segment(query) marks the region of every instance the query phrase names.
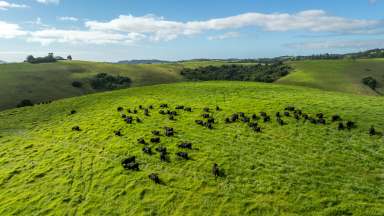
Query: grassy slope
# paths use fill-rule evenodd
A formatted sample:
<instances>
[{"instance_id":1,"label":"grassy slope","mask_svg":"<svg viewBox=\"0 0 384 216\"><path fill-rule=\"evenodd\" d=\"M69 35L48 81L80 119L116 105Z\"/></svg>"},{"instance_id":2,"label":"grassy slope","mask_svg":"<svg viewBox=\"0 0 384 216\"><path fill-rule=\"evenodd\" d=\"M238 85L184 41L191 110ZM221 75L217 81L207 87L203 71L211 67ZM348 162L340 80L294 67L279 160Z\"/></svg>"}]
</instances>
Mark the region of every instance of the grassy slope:
<instances>
[{"instance_id":1,"label":"grassy slope","mask_svg":"<svg viewBox=\"0 0 384 216\"><path fill-rule=\"evenodd\" d=\"M201 83L181 83L129 89L85 96L57 101L51 104L0 112L0 198L0 215L19 214L25 215L50 214L138 215L318 215L384 215L384 138L368 136L367 131L371 124L376 125L377 129L384 131L384 101L380 98L327 92L299 87L252 83L230 82L205 82ZM225 125L222 120L233 112L243 111L248 114L266 111L271 114L282 109L288 104L292 104L311 114L323 112L328 116L337 113L343 117L357 122L358 128L350 132L336 130L336 124L320 126L285 118L289 124L282 127L273 122L268 124L261 123L264 133L255 135L248 127L241 123ZM140 137L151 138L150 131L165 126L173 126L178 134L173 138L162 137L162 145L167 146L171 153L171 164L159 162L159 155L149 156L142 154L140 145L135 142ZM145 123L128 125L123 122L116 110L118 106L132 108L140 104L147 106L153 104L157 106L151 117L142 117ZM178 121L172 122L157 113L158 105L164 102L174 105L182 104L193 107L195 111L177 117ZM219 122L211 132L193 123L200 115L203 107L220 105L224 110L213 114ZM193 160L183 161L175 158L176 145L182 141L191 141L199 150L189 151ZM120 164L121 160L130 155L136 155L142 169L138 172L125 171ZM215 161L225 170L226 177L217 179L211 177L210 168ZM146 176L152 172L158 172L165 185L154 185ZM123 137L113 136L113 130L122 129ZM79 125L83 132L71 132L71 126ZM77 115L67 116L71 108L78 111Z\"/></svg>"},{"instance_id":2,"label":"grassy slope","mask_svg":"<svg viewBox=\"0 0 384 216\"><path fill-rule=\"evenodd\" d=\"M336 91L356 94L365 95L377 95L377 93L361 83L362 78L369 76L372 76L378 80L380 85L378 89L378 93L384 93L384 59L360 59L355 61L349 60L323 60L303 61L291 62L292 66L297 70L295 72L279 80L278 83L303 86L312 87L330 91Z\"/></svg>"},{"instance_id":3,"label":"grassy slope","mask_svg":"<svg viewBox=\"0 0 384 216\"><path fill-rule=\"evenodd\" d=\"M24 99L30 99L36 103L62 98L77 96L95 92L88 84L81 89L72 87L71 84L74 80L86 80L90 77L100 72L129 76L133 81L133 86L140 86L153 84L168 83L178 81L182 79L178 72L180 67L177 65L122 65L91 62L74 61L70 62L62 62L51 64L43 64L33 65L24 63L0 65L0 110L15 107L17 103Z\"/></svg>"}]
</instances>

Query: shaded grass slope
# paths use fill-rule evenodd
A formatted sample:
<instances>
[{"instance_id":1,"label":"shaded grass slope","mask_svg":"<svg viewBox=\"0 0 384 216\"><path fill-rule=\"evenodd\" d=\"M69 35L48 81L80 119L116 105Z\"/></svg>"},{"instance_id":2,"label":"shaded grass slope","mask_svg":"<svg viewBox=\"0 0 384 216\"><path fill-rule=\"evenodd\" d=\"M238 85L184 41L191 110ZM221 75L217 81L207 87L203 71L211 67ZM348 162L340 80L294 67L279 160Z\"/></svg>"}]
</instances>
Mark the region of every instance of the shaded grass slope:
<instances>
[{"instance_id":1,"label":"shaded grass slope","mask_svg":"<svg viewBox=\"0 0 384 216\"><path fill-rule=\"evenodd\" d=\"M379 132L384 130L384 101L380 98L319 91L314 89L281 85L235 82L204 82L200 83L179 83L127 89L56 101L51 104L0 112L0 215L20 214L25 215L51 214L58 215L90 214L97 215L298 215L384 215L384 141L381 136L368 136L368 129L373 124ZM271 123L260 123L263 133L255 133L244 123L225 124L224 119L235 112L244 112L247 116L264 111L271 115L287 106L291 104L312 116L323 111L327 120L327 125L316 125L289 117L282 117L288 124L280 127L273 116ZM164 126L173 127L176 133L174 137L161 136L161 143L147 145L152 147L167 146L171 162L161 162L158 153L151 156L142 153L142 145L137 143L138 138L151 139L151 130L162 130ZM140 109L138 115L144 122L129 125L123 121L117 107L134 109L140 105L147 106L154 105L155 109L150 111L150 116L144 116ZM194 108L192 113L180 111L175 122L158 113L160 103L168 103L173 109L177 104ZM210 112L216 120L213 131L193 123L201 118L203 107L214 108L218 105L223 110ZM358 128L338 132L336 123L330 123L329 119L332 114L339 114L343 119L355 121ZM183 160L176 157L177 145L183 141L192 142L194 149L187 150L192 160ZM121 165L122 159L135 155L141 171L126 171ZM212 163L217 163L224 173L223 177L216 178L211 175ZM148 174L155 172L165 184L157 185L148 179ZM71 131L72 126L78 126L82 129L79 133ZM122 137L113 135L116 130L121 130ZM78 112L73 115L68 115L72 109Z\"/></svg>"}]
</instances>

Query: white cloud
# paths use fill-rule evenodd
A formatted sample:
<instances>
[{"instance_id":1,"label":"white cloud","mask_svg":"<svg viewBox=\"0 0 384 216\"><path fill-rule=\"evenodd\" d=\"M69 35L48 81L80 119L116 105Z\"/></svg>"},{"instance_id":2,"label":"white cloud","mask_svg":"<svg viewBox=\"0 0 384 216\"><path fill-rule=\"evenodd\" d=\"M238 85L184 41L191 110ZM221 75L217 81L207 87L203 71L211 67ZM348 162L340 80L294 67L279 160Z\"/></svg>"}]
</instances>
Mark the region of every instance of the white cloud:
<instances>
[{"instance_id":1,"label":"white cloud","mask_svg":"<svg viewBox=\"0 0 384 216\"><path fill-rule=\"evenodd\" d=\"M128 44L144 39L145 36L137 33L121 34L115 33L111 33L96 31L67 30L53 29L46 29L48 30L43 30L32 32L29 35L27 41L32 42L38 42L44 45L47 45L53 43L67 43L78 44L76 43L83 44L105 44L126 43Z\"/></svg>"},{"instance_id":2,"label":"white cloud","mask_svg":"<svg viewBox=\"0 0 384 216\"><path fill-rule=\"evenodd\" d=\"M58 17L59 20L64 21L70 21L74 22L78 21L78 18L74 17L66 16L62 17Z\"/></svg>"},{"instance_id":3,"label":"white cloud","mask_svg":"<svg viewBox=\"0 0 384 216\"><path fill-rule=\"evenodd\" d=\"M383 22L376 20L350 19L328 15L325 11L319 10L307 10L295 14L279 13L266 14L260 13L247 13L229 17L213 19L202 21L196 21L182 22L166 20L162 17L158 17L151 15L137 17L130 15L126 16L122 15L108 22L90 21L86 22L86 27L92 30L103 31L130 32L135 32L149 35L152 40L171 40L181 36L186 36L203 33L204 31L237 29L247 27L258 27L265 31L283 32L288 31L326 32L331 33L360 33L365 31L374 29L379 26L383 27Z\"/></svg>"},{"instance_id":4,"label":"white cloud","mask_svg":"<svg viewBox=\"0 0 384 216\"><path fill-rule=\"evenodd\" d=\"M384 47L384 40L382 39L377 39L375 40L348 40L326 41L308 42L302 43L298 43L286 44L287 47L295 49L304 49L308 50L325 49L365 49L380 48Z\"/></svg>"},{"instance_id":5,"label":"white cloud","mask_svg":"<svg viewBox=\"0 0 384 216\"><path fill-rule=\"evenodd\" d=\"M10 39L13 38L26 35L28 33L21 29L19 25L5 22L1 21L0 22L0 38Z\"/></svg>"},{"instance_id":6,"label":"white cloud","mask_svg":"<svg viewBox=\"0 0 384 216\"><path fill-rule=\"evenodd\" d=\"M35 0L39 3L46 4L59 4L60 2L60 0Z\"/></svg>"},{"instance_id":7,"label":"white cloud","mask_svg":"<svg viewBox=\"0 0 384 216\"><path fill-rule=\"evenodd\" d=\"M227 32L221 35L209 36L208 39L211 40L223 40L232 38L236 38L240 36L240 33L238 32Z\"/></svg>"},{"instance_id":8,"label":"white cloud","mask_svg":"<svg viewBox=\"0 0 384 216\"><path fill-rule=\"evenodd\" d=\"M10 3L6 1L0 1L0 10L7 10L11 8L27 8L27 5L22 4L18 4Z\"/></svg>"}]
</instances>

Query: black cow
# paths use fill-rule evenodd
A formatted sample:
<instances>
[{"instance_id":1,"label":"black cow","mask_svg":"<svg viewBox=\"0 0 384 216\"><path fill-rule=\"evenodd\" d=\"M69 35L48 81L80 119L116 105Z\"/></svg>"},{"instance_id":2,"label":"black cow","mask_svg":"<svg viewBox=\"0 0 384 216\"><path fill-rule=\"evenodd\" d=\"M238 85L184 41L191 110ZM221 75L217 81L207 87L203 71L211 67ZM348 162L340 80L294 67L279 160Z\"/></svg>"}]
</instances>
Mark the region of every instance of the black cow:
<instances>
[{"instance_id":1,"label":"black cow","mask_svg":"<svg viewBox=\"0 0 384 216\"><path fill-rule=\"evenodd\" d=\"M326 124L326 120L324 118L320 118L319 120L318 118L318 124L322 124L325 125Z\"/></svg>"},{"instance_id":2,"label":"black cow","mask_svg":"<svg viewBox=\"0 0 384 216\"><path fill-rule=\"evenodd\" d=\"M134 114L137 114L138 112L135 108L133 111Z\"/></svg>"},{"instance_id":3,"label":"black cow","mask_svg":"<svg viewBox=\"0 0 384 216\"><path fill-rule=\"evenodd\" d=\"M142 121L138 116L136 119L137 124L138 123L142 123Z\"/></svg>"},{"instance_id":4,"label":"black cow","mask_svg":"<svg viewBox=\"0 0 384 216\"><path fill-rule=\"evenodd\" d=\"M183 109L185 110L183 111L192 112L192 108L188 107L187 107Z\"/></svg>"},{"instance_id":5,"label":"black cow","mask_svg":"<svg viewBox=\"0 0 384 216\"><path fill-rule=\"evenodd\" d=\"M219 177L220 175L220 170L217 164L215 162L212 167L212 175L216 176L214 177Z\"/></svg>"},{"instance_id":6,"label":"black cow","mask_svg":"<svg viewBox=\"0 0 384 216\"><path fill-rule=\"evenodd\" d=\"M139 169L139 164L135 162L135 156L131 156L133 157L130 157L122 161L122 165L125 169L138 171Z\"/></svg>"},{"instance_id":7,"label":"black cow","mask_svg":"<svg viewBox=\"0 0 384 216\"><path fill-rule=\"evenodd\" d=\"M294 117L296 120L300 120L300 115L296 113L295 112Z\"/></svg>"},{"instance_id":8,"label":"black cow","mask_svg":"<svg viewBox=\"0 0 384 216\"><path fill-rule=\"evenodd\" d=\"M121 116L124 120L127 116L125 114L122 114Z\"/></svg>"},{"instance_id":9,"label":"black cow","mask_svg":"<svg viewBox=\"0 0 384 216\"><path fill-rule=\"evenodd\" d=\"M262 129L259 127L255 127L254 130L255 132L260 133L262 132Z\"/></svg>"},{"instance_id":10,"label":"black cow","mask_svg":"<svg viewBox=\"0 0 384 216\"><path fill-rule=\"evenodd\" d=\"M162 104L161 103L160 108L168 108L168 104Z\"/></svg>"},{"instance_id":11,"label":"black cow","mask_svg":"<svg viewBox=\"0 0 384 216\"><path fill-rule=\"evenodd\" d=\"M174 136L174 129L169 127L165 127L165 135L169 137L172 136Z\"/></svg>"},{"instance_id":12,"label":"black cow","mask_svg":"<svg viewBox=\"0 0 384 216\"><path fill-rule=\"evenodd\" d=\"M114 131L114 134L117 136L122 136L121 132L119 131Z\"/></svg>"},{"instance_id":13,"label":"black cow","mask_svg":"<svg viewBox=\"0 0 384 216\"><path fill-rule=\"evenodd\" d=\"M253 123L249 123L248 126L252 128L254 128L258 127L258 123L256 122L251 122Z\"/></svg>"},{"instance_id":14,"label":"black cow","mask_svg":"<svg viewBox=\"0 0 384 216\"><path fill-rule=\"evenodd\" d=\"M151 105L150 104L149 109L154 109L154 107L155 106Z\"/></svg>"},{"instance_id":15,"label":"black cow","mask_svg":"<svg viewBox=\"0 0 384 216\"><path fill-rule=\"evenodd\" d=\"M302 115L305 120L308 120L309 118L308 114L304 114Z\"/></svg>"},{"instance_id":16,"label":"black cow","mask_svg":"<svg viewBox=\"0 0 384 216\"><path fill-rule=\"evenodd\" d=\"M166 115L166 112L164 110L160 110L159 113L159 114L164 115Z\"/></svg>"},{"instance_id":17,"label":"black cow","mask_svg":"<svg viewBox=\"0 0 384 216\"><path fill-rule=\"evenodd\" d=\"M152 134L156 136L159 136L160 135L160 131L156 130L152 131Z\"/></svg>"},{"instance_id":18,"label":"black cow","mask_svg":"<svg viewBox=\"0 0 384 216\"><path fill-rule=\"evenodd\" d=\"M338 115L333 115L332 118L332 122L340 121L343 119Z\"/></svg>"},{"instance_id":19,"label":"black cow","mask_svg":"<svg viewBox=\"0 0 384 216\"><path fill-rule=\"evenodd\" d=\"M183 143L182 143L178 145L179 148L192 149L192 144L190 143L185 143L187 142Z\"/></svg>"},{"instance_id":20,"label":"black cow","mask_svg":"<svg viewBox=\"0 0 384 216\"><path fill-rule=\"evenodd\" d=\"M74 126L73 128L72 126L72 131L81 131L80 127L78 126Z\"/></svg>"},{"instance_id":21,"label":"black cow","mask_svg":"<svg viewBox=\"0 0 384 216\"><path fill-rule=\"evenodd\" d=\"M236 122L238 120L239 116L238 114L233 114L230 119L232 123L233 122Z\"/></svg>"},{"instance_id":22,"label":"black cow","mask_svg":"<svg viewBox=\"0 0 384 216\"><path fill-rule=\"evenodd\" d=\"M150 179L157 184L160 184L161 182L158 176L158 174L154 173L152 173L148 176L149 178Z\"/></svg>"},{"instance_id":23,"label":"black cow","mask_svg":"<svg viewBox=\"0 0 384 216\"><path fill-rule=\"evenodd\" d=\"M216 111L221 111L221 108L218 106L216 106Z\"/></svg>"},{"instance_id":24,"label":"black cow","mask_svg":"<svg viewBox=\"0 0 384 216\"><path fill-rule=\"evenodd\" d=\"M213 129L213 124L209 123L205 123L205 126L209 129Z\"/></svg>"},{"instance_id":25,"label":"black cow","mask_svg":"<svg viewBox=\"0 0 384 216\"><path fill-rule=\"evenodd\" d=\"M153 137L155 138L151 138L150 141L150 142L155 143L160 143L160 137Z\"/></svg>"},{"instance_id":26,"label":"black cow","mask_svg":"<svg viewBox=\"0 0 384 216\"><path fill-rule=\"evenodd\" d=\"M161 151L160 154L160 160L163 161L168 161L168 159L167 152Z\"/></svg>"},{"instance_id":27,"label":"black cow","mask_svg":"<svg viewBox=\"0 0 384 216\"><path fill-rule=\"evenodd\" d=\"M225 119L225 123L228 123L226 124L231 123L230 119L228 118L227 118Z\"/></svg>"},{"instance_id":28,"label":"black cow","mask_svg":"<svg viewBox=\"0 0 384 216\"><path fill-rule=\"evenodd\" d=\"M202 114L202 117L205 118L210 118L210 115L205 113L206 114Z\"/></svg>"},{"instance_id":29,"label":"black cow","mask_svg":"<svg viewBox=\"0 0 384 216\"><path fill-rule=\"evenodd\" d=\"M174 121L176 120L174 116L172 115L171 114L168 118L169 120Z\"/></svg>"},{"instance_id":30,"label":"black cow","mask_svg":"<svg viewBox=\"0 0 384 216\"><path fill-rule=\"evenodd\" d=\"M160 147L162 146L158 147L155 149L157 152L163 152L167 153L167 148L165 147Z\"/></svg>"},{"instance_id":31,"label":"black cow","mask_svg":"<svg viewBox=\"0 0 384 216\"><path fill-rule=\"evenodd\" d=\"M151 116L149 114L149 110L148 109L144 109L144 115L147 116Z\"/></svg>"},{"instance_id":32,"label":"black cow","mask_svg":"<svg viewBox=\"0 0 384 216\"><path fill-rule=\"evenodd\" d=\"M240 117L244 118L245 117L245 113L244 112L240 112L239 115Z\"/></svg>"},{"instance_id":33,"label":"black cow","mask_svg":"<svg viewBox=\"0 0 384 216\"><path fill-rule=\"evenodd\" d=\"M129 113L132 113L131 109L127 109L128 114Z\"/></svg>"},{"instance_id":34,"label":"black cow","mask_svg":"<svg viewBox=\"0 0 384 216\"><path fill-rule=\"evenodd\" d=\"M210 112L210 109L207 107L206 107L202 110L205 112Z\"/></svg>"},{"instance_id":35,"label":"black cow","mask_svg":"<svg viewBox=\"0 0 384 216\"><path fill-rule=\"evenodd\" d=\"M209 123L213 123L211 124L215 123L215 119L214 118L210 118L206 121Z\"/></svg>"},{"instance_id":36,"label":"black cow","mask_svg":"<svg viewBox=\"0 0 384 216\"><path fill-rule=\"evenodd\" d=\"M341 122L340 122L338 126L338 130L344 130L345 128L344 124Z\"/></svg>"},{"instance_id":37,"label":"black cow","mask_svg":"<svg viewBox=\"0 0 384 216\"><path fill-rule=\"evenodd\" d=\"M141 150L145 153L151 155L152 153L152 149L149 147L145 147Z\"/></svg>"},{"instance_id":38,"label":"black cow","mask_svg":"<svg viewBox=\"0 0 384 216\"><path fill-rule=\"evenodd\" d=\"M125 118L125 122L129 124L132 124L133 122L133 118L129 116Z\"/></svg>"},{"instance_id":39,"label":"black cow","mask_svg":"<svg viewBox=\"0 0 384 216\"><path fill-rule=\"evenodd\" d=\"M185 108L183 105L179 105L174 108L177 109L181 110Z\"/></svg>"},{"instance_id":40,"label":"black cow","mask_svg":"<svg viewBox=\"0 0 384 216\"><path fill-rule=\"evenodd\" d=\"M269 120L271 120L269 116L264 116L263 119L264 123L269 122L271 121Z\"/></svg>"},{"instance_id":41,"label":"black cow","mask_svg":"<svg viewBox=\"0 0 384 216\"><path fill-rule=\"evenodd\" d=\"M290 115L290 113L288 112L284 112L284 115L287 117L291 116Z\"/></svg>"},{"instance_id":42,"label":"black cow","mask_svg":"<svg viewBox=\"0 0 384 216\"><path fill-rule=\"evenodd\" d=\"M259 117L255 114L253 114L252 117L253 120L259 120Z\"/></svg>"},{"instance_id":43,"label":"black cow","mask_svg":"<svg viewBox=\"0 0 384 216\"><path fill-rule=\"evenodd\" d=\"M123 111L123 107L118 107L117 110L119 112Z\"/></svg>"},{"instance_id":44,"label":"black cow","mask_svg":"<svg viewBox=\"0 0 384 216\"><path fill-rule=\"evenodd\" d=\"M295 107L293 106L288 106L284 109L287 111L294 111L295 109Z\"/></svg>"},{"instance_id":45,"label":"black cow","mask_svg":"<svg viewBox=\"0 0 384 216\"><path fill-rule=\"evenodd\" d=\"M354 122L350 121L348 121L346 125L347 125L347 129L350 129L348 130L355 128L356 126Z\"/></svg>"},{"instance_id":46,"label":"black cow","mask_svg":"<svg viewBox=\"0 0 384 216\"><path fill-rule=\"evenodd\" d=\"M278 118L282 117L281 116L280 112L276 112L275 116Z\"/></svg>"},{"instance_id":47,"label":"black cow","mask_svg":"<svg viewBox=\"0 0 384 216\"><path fill-rule=\"evenodd\" d=\"M251 122L249 121L251 120L247 117L243 117L242 120L242 122L247 123Z\"/></svg>"},{"instance_id":48,"label":"black cow","mask_svg":"<svg viewBox=\"0 0 384 216\"><path fill-rule=\"evenodd\" d=\"M302 111L300 110L296 110L295 109L294 114L301 115L302 115Z\"/></svg>"},{"instance_id":49,"label":"black cow","mask_svg":"<svg viewBox=\"0 0 384 216\"><path fill-rule=\"evenodd\" d=\"M204 125L204 121L200 120L195 120L195 123L202 126Z\"/></svg>"},{"instance_id":50,"label":"black cow","mask_svg":"<svg viewBox=\"0 0 384 216\"><path fill-rule=\"evenodd\" d=\"M140 138L137 140L139 144L146 144L146 142L144 138Z\"/></svg>"},{"instance_id":51,"label":"black cow","mask_svg":"<svg viewBox=\"0 0 384 216\"><path fill-rule=\"evenodd\" d=\"M76 114L76 111L75 110L71 110L70 113L72 115Z\"/></svg>"},{"instance_id":52,"label":"black cow","mask_svg":"<svg viewBox=\"0 0 384 216\"><path fill-rule=\"evenodd\" d=\"M141 105L139 105L139 109L143 109L143 106Z\"/></svg>"},{"instance_id":53,"label":"black cow","mask_svg":"<svg viewBox=\"0 0 384 216\"><path fill-rule=\"evenodd\" d=\"M316 114L316 118L317 117L321 119L324 118L324 114L323 113L320 113Z\"/></svg>"},{"instance_id":54,"label":"black cow","mask_svg":"<svg viewBox=\"0 0 384 216\"><path fill-rule=\"evenodd\" d=\"M261 112L259 113L261 117L266 117L267 115L267 113L265 112Z\"/></svg>"},{"instance_id":55,"label":"black cow","mask_svg":"<svg viewBox=\"0 0 384 216\"><path fill-rule=\"evenodd\" d=\"M372 136L376 135L377 133L374 127L372 125L371 128L369 130L369 134Z\"/></svg>"},{"instance_id":56,"label":"black cow","mask_svg":"<svg viewBox=\"0 0 384 216\"><path fill-rule=\"evenodd\" d=\"M316 124L317 124L317 120L314 118L310 117L307 119L311 122L309 123Z\"/></svg>"},{"instance_id":57,"label":"black cow","mask_svg":"<svg viewBox=\"0 0 384 216\"><path fill-rule=\"evenodd\" d=\"M286 124L285 123L281 118L277 118L277 120L278 124L282 126Z\"/></svg>"},{"instance_id":58,"label":"black cow","mask_svg":"<svg viewBox=\"0 0 384 216\"><path fill-rule=\"evenodd\" d=\"M122 163L122 164L126 164L130 163L135 162L136 157L134 156L130 156L132 157L129 157L123 160Z\"/></svg>"},{"instance_id":59,"label":"black cow","mask_svg":"<svg viewBox=\"0 0 384 216\"><path fill-rule=\"evenodd\" d=\"M186 152L177 152L176 155L184 159L188 160L189 158L188 153Z\"/></svg>"}]
</instances>

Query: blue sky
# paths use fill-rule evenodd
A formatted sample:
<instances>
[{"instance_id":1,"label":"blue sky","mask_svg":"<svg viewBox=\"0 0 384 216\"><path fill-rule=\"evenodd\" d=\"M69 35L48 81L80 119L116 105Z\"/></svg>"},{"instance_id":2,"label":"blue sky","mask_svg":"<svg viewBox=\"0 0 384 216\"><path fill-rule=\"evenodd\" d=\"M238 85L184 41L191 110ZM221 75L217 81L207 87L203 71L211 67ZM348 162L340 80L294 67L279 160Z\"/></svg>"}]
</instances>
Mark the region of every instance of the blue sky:
<instances>
[{"instance_id":1,"label":"blue sky","mask_svg":"<svg viewBox=\"0 0 384 216\"><path fill-rule=\"evenodd\" d=\"M115 61L129 59L161 59L170 60L200 58L249 58L270 57L284 55L300 55L322 53L339 53L384 47L384 0L211 0L107 0L0 0L0 59L8 61L21 61L29 54L40 56L50 52L62 55L72 54L75 59L102 61Z\"/></svg>"}]
</instances>

